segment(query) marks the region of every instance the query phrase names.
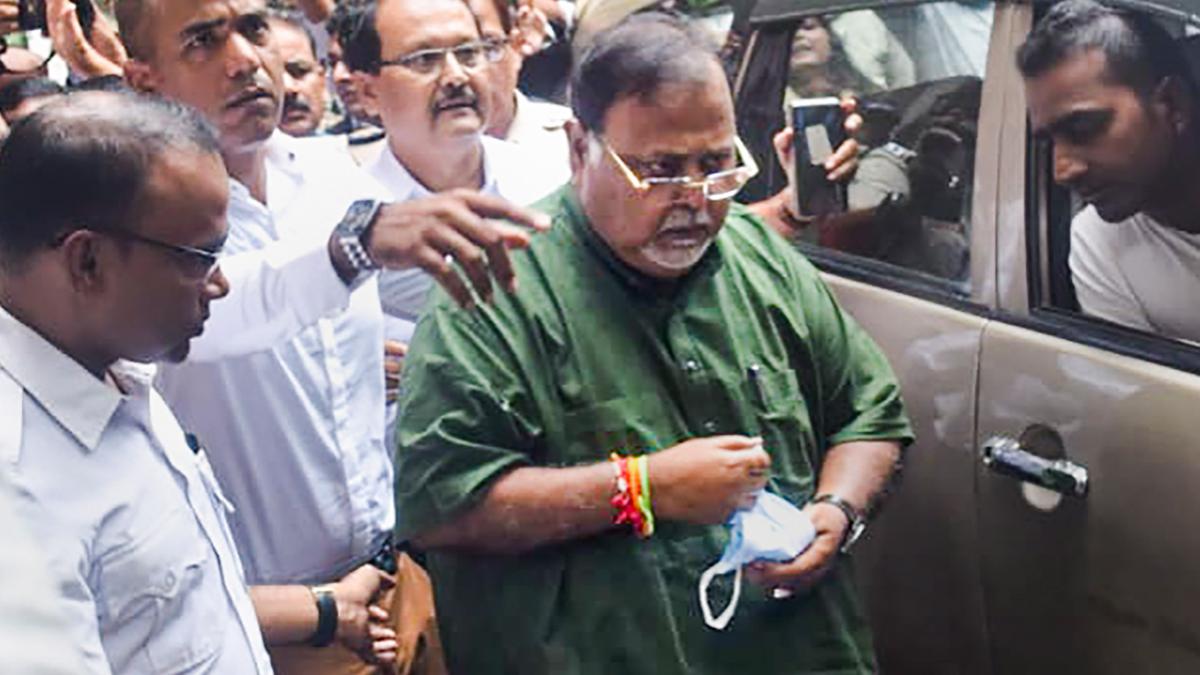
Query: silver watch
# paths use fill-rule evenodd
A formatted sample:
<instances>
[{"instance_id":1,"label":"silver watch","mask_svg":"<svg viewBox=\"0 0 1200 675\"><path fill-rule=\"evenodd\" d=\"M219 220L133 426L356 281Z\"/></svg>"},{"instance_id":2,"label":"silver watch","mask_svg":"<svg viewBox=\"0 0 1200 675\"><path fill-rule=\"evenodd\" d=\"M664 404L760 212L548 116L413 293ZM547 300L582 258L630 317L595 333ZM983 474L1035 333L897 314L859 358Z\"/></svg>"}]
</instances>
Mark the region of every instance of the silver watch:
<instances>
[{"instance_id":1,"label":"silver watch","mask_svg":"<svg viewBox=\"0 0 1200 675\"><path fill-rule=\"evenodd\" d=\"M337 242L356 274L357 279L372 271L379 269L378 263L370 256L366 244L370 231L382 203L372 200L359 200L352 203L343 219L336 227L334 232Z\"/></svg>"}]
</instances>

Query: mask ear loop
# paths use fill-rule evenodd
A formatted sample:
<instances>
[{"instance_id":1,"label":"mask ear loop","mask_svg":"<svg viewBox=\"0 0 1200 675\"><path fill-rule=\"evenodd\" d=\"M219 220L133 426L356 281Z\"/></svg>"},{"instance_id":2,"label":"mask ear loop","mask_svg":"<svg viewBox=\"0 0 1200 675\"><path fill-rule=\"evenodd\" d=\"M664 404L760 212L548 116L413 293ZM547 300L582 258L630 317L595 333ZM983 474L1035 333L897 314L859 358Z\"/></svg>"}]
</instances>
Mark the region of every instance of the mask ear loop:
<instances>
[{"instance_id":1,"label":"mask ear loop","mask_svg":"<svg viewBox=\"0 0 1200 675\"><path fill-rule=\"evenodd\" d=\"M729 572L721 560L717 563L711 566L702 574L699 584L699 599L706 624L710 627L717 630L724 630L732 619L740 598L742 582L742 566L738 564L735 568L734 586L731 597L727 605L720 615L714 618L708 595L708 589L715 577Z\"/></svg>"}]
</instances>

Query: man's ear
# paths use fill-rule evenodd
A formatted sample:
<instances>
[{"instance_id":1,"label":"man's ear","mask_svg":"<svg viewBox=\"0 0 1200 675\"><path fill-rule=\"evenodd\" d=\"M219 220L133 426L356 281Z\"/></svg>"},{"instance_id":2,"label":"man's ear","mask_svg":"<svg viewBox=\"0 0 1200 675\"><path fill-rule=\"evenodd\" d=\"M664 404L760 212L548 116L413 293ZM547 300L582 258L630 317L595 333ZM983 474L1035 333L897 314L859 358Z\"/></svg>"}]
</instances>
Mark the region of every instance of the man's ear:
<instances>
[{"instance_id":1,"label":"man's ear","mask_svg":"<svg viewBox=\"0 0 1200 675\"><path fill-rule=\"evenodd\" d=\"M589 149L589 142L588 131L581 122L576 119L570 119L565 123L564 128L568 136L570 163L573 176L577 178L585 165Z\"/></svg>"},{"instance_id":2,"label":"man's ear","mask_svg":"<svg viewBox=\"0 0 1200 675\"><path fill-rule=\"evenodd\" d=\"M1153 104L1178 136L1188 131L1195 117L1197 103L1194 99L1192 90L1176 76L1168 76L1156 87L1153 97Z\"/></svg>"},{"instance_id":3,"label":"man's ear","mask_svg":"<svg viewBox=\"0 0 1200 675\"><path fill-rule=\"evenodd\" d=\"M160 90L161 81L155 69L149 63L130 58L124 63L124 77L128 85L135 90L144 93L156 93Z\"/></svg>"},{"instance_id":4,"label":"man's ear","mask_svg":"<svg viewBox=\"0 0 1200 675\"><path fill-rule=\"evenodd\" d=\"M105 266L101 264L101 236L90 230L76 230L69 235L59 247L72 288L82 294L93 294L105 286Z\"/></svg>"}]
</instances>

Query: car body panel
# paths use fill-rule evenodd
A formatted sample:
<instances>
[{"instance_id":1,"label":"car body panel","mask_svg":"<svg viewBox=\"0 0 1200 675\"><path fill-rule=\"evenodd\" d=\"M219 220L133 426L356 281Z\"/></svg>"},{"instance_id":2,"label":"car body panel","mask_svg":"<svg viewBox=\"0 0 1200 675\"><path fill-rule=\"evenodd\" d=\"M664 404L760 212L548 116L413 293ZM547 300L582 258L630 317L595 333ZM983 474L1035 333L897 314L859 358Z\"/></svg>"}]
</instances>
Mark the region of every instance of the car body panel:
<instances>
[{"instance_id":1,"label":"car body panel","mask_svg":"<svg viewBox=\"0 0 1200 675\"><path fill-rule=\"evenodd\" d=\"M1200 402L1200 349L1103 325L1042 305L1051 271L1045 253L1051 225L1046 190L1030 189L1027 180L1047 181L1046 156L1031 162L1024 88L1013 54L1031 28L1037 2L1001 0L997 5L982 96L971 219L971 291L969 297L909 283L911 275L889 276L888 266L840 254L810 252L843 305L878 342L897 372L919 438L907 455L905 476L856 553L857 574L873 625L881 670L887 673L1200 673L1200 574L1200 538L1192 535L1191 515L1200 511L1200 464L1191 457L1195 443L1189 418ZM739 122L762 126L778 108L766 75L752 66L756 44L777 57L787 37L780 32L806 14L922 4L876 0L759 0L752 15L754 29L737 81ZM1018 436L1037 428L1040 441L1027 449L1049 459L1064 457L1090 470L1091 492L1084 498L1063 497L985 468L978 449L992 435ZM1200 25L1196 0L1124 0L1119 4Z\"/></svg>"},{"instance_id":2,"label":"car body panel","mask_svg":"<svg viewBox=\"0 0 1200 675\"><path fill-rule=\"evenodd\" d=\"M884 672L987 674L988 667L984 609L977 555L980 546L974 501L975 375L979 346L986 319L869 284L825 275L840 302L878 342L896 371L903 389L918 441L907 454L901 484L874 522L856 554L860 585L875 631L876 647Z\"/></svg>"},{"instance_id":3,"label":"car body panel","mask_svg":"<svg viewBox=\"0 0 1200 675\"><path fill-rule=\"evenodd\" d=\"M1061 455L1090 471L1090 491L1086 497L1042 500L1046 495L1014 479L979 468L979 518L985 595L995 668L997 673L1200 673L1200 625L1196 620L1200 599L1200 576L1195 573L1200 547L1191 522L1200 496L1200 462L1196 461L1195 431L1187 422L1200 401L1200 377L995 320L985 329L979 387L979 438L1000 434L1015 437L1036 423L1054 430L1061 438ZM1056 447L1037 453L1054 459Z\"/></svg>"}]
</instances>

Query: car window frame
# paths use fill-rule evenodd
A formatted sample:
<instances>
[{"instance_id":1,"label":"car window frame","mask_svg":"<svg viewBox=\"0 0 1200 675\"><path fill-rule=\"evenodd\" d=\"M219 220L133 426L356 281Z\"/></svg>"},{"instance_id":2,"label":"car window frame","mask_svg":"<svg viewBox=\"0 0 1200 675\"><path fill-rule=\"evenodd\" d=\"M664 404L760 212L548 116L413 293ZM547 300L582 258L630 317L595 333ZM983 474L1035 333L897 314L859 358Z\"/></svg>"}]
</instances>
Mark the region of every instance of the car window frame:
<instances>
[{"instance_id":1,"label":"car window frame","mask_svg":"<svg viewBox=\"0 0 1200 675\"><path fill-rule=\"evenodd\" d=\"M983 219L994 220L990 211L998 207L980 199L980 177L994 178L999 171L988 166L999 162L984 162L985 153L980 151L979 140L985 132L980 123L974 155L974 187L971 197L971 211L967 236L969 258L967 279L962 282L941 278L914 269L805 242L792 242L805 256L824 272L899 292L978 316L988 317L996 307L994 300L983 293L981 279L996 266L991 259L995 254L994 242L982 247L978 239L991 239L988 228L977 230ZM902 7L935 4L944 0L906 0L888 3L877 0L873 2L860 2L834 8L802 8L766 18L759 16L752 20L752 29L742 61L737 67L734 83L734 98L738 111L739 127L744 139L748 138L741 121L746 110L742 95L752 62L765 40L789 40L805 16L859 10L891 10ZM769 185L775 178L773 153L770 161L762 162L762 170L757 180ZM980 122L993 68L991 56L982 78L983 83ZM989 50L995 48L1000 37L995 23L989 41ZM781 85L786 77L786 69L781 69L778 79ZM755 148L758 139L750 138L751 149ZM775 192L769 191L758 198L769 198Z\"/></svg>"},{"instance_id":2,"label":"car window frame","mask_svg":"<svg viewBox=\"0 0 1200 675\"><path fill-rule=\"evenodd\" d=\"M1074 310L1061 306L1066 300L1063 285L1054 279L1056 268L1065 272L1066 285L1071 285L1067 260L1069 248L1061 249L1050 242L1051 228L1064 226L1069 233L1071 214L1068 191L1053 184L1051 173L1051 144L1047 141L1038 141L1027 130L1026 139L1027 164L1025 183L1025 255L1028 290L1028 311L1024 314L1000 307L995 320L1062 338L1083 345L1200 376L1200 345L1139 330L1083 314L1076 303ZM1200 15L1188 17L1144 3L1112 2L1142 12L1146 12L1169 20L1189 22L1200 29Z\"/></svg>"}]
</instances>

